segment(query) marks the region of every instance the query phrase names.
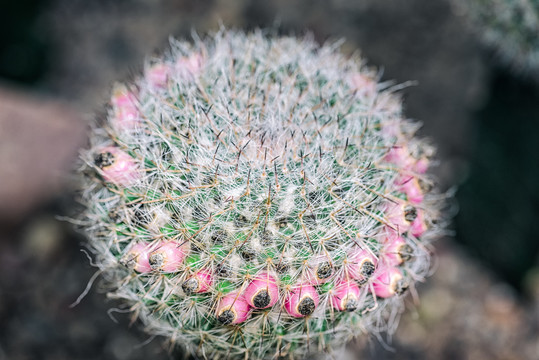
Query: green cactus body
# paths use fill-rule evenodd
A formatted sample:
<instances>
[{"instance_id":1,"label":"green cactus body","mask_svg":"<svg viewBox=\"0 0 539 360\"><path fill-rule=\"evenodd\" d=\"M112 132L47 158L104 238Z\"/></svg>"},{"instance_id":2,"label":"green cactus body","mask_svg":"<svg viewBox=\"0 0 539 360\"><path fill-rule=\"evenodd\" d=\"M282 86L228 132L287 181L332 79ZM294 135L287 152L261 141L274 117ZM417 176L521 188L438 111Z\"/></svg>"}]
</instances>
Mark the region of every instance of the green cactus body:
<instances>
[{"instance_id":1,"label":"green cactus body","mask_svg":"<svg viewBox=\"0 0 539 360\"><path fill-rule=\"evenodd\" d=\"M317 46L311 39L273 38L258 32L249 35L224 30L194 44L173 41L171 54L147 64L144 74L130 86L116 86L106 125L94 128L90 149L83 154L85 189L82 193L90 247L114 298L126 301L152 334L164 335L191 352L207 358L265 358L302 355L309 351L332 351L354 337L392 330L397 313L401 313L404 289L423 279L429 268L428 242L440 232L433 226L440 198L425 190L430 180L425 174L432 148L413 136L419 126L402 118L400 100L391 89L376 82L376 74L362 66L360 59L341 56L336 45Z\"/></svg>"}]
</instances>

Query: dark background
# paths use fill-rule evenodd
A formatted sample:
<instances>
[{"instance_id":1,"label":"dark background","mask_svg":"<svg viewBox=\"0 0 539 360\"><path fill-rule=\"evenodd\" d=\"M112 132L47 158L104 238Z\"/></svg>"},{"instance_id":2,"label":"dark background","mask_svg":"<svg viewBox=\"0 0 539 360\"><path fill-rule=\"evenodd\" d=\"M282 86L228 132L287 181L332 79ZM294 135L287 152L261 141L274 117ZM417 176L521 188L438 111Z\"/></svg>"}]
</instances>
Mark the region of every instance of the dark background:
<instances>
[{"instance_id":1,"label":"dark background","mask_svg":"<svg viewBox=\"0 0 539 360\"><path fill-rule=\"evenodd\" d=\"M106 313L115 306L96 285L77 307L70 308L95 272L81 249L84 239L58 217L70 214L75 206L70 173L79 148L85 145L85 126L95 114L102 114L113 82L128 79L141 69L145 56L159 53L167 49L168 35L189 39L193 30L201 34L218 28L219 24L242 29L270 26L285 34L313 33L318 42L346 38L343 51L349 53L359 49L369 64L384 70L382 80L418 81L403 91L407 116L425 123L420 133L438 145L440 164L434 170L443 189L458 189L453 207L455 236L438 242L436 272L419 290L421 303L410 305L387 351L377 339L361 339L351 346L351 358L398 359L539 359L539 242L537 226L539 215L539 82L529 74L518 73L498 61L495 51L481 45L475 34L445 0L305 0L239 1L105 0L0 0L0 359L165 359L182 356L177 350L169 351L161 338L151 339L137 322L130 328L128 314L114 314L117 324Z\"/></svg>"}]
</instances>

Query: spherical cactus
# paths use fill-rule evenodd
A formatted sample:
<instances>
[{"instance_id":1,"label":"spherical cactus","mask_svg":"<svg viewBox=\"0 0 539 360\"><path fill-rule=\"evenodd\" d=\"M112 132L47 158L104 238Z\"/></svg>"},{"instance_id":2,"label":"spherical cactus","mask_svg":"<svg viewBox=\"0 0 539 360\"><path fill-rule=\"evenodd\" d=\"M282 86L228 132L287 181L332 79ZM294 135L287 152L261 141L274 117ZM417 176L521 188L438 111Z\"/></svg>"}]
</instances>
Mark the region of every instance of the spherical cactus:
<instances>
[{"instance_id":1,"label":"spherical cactus","mask_svg":"<svg viewBox=\"0 0 539 360\"><path fill-rule=\"evenodd\" d=\"M520 72L527 73L539 80L539 1L535 0L453 0L459 13L464 14L467 21L487 45L493 47L504 61Z\"/></svg>"},{"instance_id":2,"label":"spherical cactus","mask_svg":"<svg viewBox=\"0 0 539 360\"><path fill-rule=\"evenodd\" d=\"M318 46L312 40L289 37L273 38L260 31L250 35L223 30L193 44L175 41L168 56L148 62L143 74L130 85L116 85L106 121L93 129L90 149L83 152L83 202L87 205L83 217L91 248L113 298L121 299L138 315L148 331L166 338L203 358L263 359L283 356L300 357L310 351L332 351L354 337L392 330L398 314L402 312L405 290L424 278L429 269L429 243L439 232L437 222L442 197L434 194L426 171L434 149L415 135L418 125L402 118L400 98L355 56L340 55L337 44Z\"/></svg>"}]
</instances>

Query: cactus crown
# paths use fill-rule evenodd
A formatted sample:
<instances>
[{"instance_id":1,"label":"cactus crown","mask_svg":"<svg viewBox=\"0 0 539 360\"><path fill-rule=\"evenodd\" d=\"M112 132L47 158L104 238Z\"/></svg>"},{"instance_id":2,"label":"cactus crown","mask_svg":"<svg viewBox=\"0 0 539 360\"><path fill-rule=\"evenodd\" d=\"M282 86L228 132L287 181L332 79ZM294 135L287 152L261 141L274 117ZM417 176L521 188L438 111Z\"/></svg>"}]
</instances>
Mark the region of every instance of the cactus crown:
<instances>
[{"instance_id":1,"label":"cactus crown","mask_svg":"<svg viewBox=\"0 0 539 360\"><path fill-rule=\"evenodd\" d=\"M387 85L377 83L377 74L365 68L358 57L347 58L339 53L337 44L318 46L311 40L289 37L271 38L259 31L251 35L224 30L192 44L174 40L169 56L148 61L143 75L130 86L116 85L105 125L92 129L91 148L83 153L85 220L89 243L113 297L126 300L150 332L167 337L191 351L207 358L260 358L301 354L308 350L330 350L359 335L391 330L402 307L402 292L425 275L429 267L428 243L438 232L433 224L438 214L425 172L433 149L413 136L419 126L402 118L400 100Z\"/></svg>"}]
</instances>

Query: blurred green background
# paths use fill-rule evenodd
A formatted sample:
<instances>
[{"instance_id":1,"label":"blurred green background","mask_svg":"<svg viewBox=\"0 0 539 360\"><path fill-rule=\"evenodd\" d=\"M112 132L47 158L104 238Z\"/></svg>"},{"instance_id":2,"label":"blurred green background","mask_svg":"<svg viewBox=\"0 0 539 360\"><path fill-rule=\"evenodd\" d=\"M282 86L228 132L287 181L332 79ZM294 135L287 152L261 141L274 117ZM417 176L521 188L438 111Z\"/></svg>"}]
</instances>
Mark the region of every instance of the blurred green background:
<instances>
[{"instance_id":1,"label":"blurred green background","mask_svg":"<svg viewBox=\"0 0 539 360\"><path fill-rule=\"evenodd\" d=\"M129 315L114 313L117 324L106 315L115 304L107 300L97 284L78 306L70 308L94 272L82 251L84 238L56 216L69 215L76 206L69 173L80 147L85 145L85 126L93 116L102 116L112 83L130 78L140 70L146 56L166 51L169 35L189 39L193 31L201 34L224 26L245 29L269 26L284 34L313 34L318 41L346 39L342 50L349 53L359 49L369 64L383 70L382 81L418 81L402 91L407 116L425 123L420 133L439 146L439 165L434 170L444 190L458 188L452 207L454 236L438 242L437 274L419 289L421 305L411 304L388 350L376 339L361 339L351 346L351 358L376 359L539 359L539 236L539 82L527 73L516 72L500 62L494 51L480 44L478 37L446 0L364 0L179 1L165 0L37 0L1 1L0 19L0 255L0 359L107 359L180 358L179 350L169 351L161 339L148 338L137 323L129 330Z\"/></svg>"}]
</instances>

